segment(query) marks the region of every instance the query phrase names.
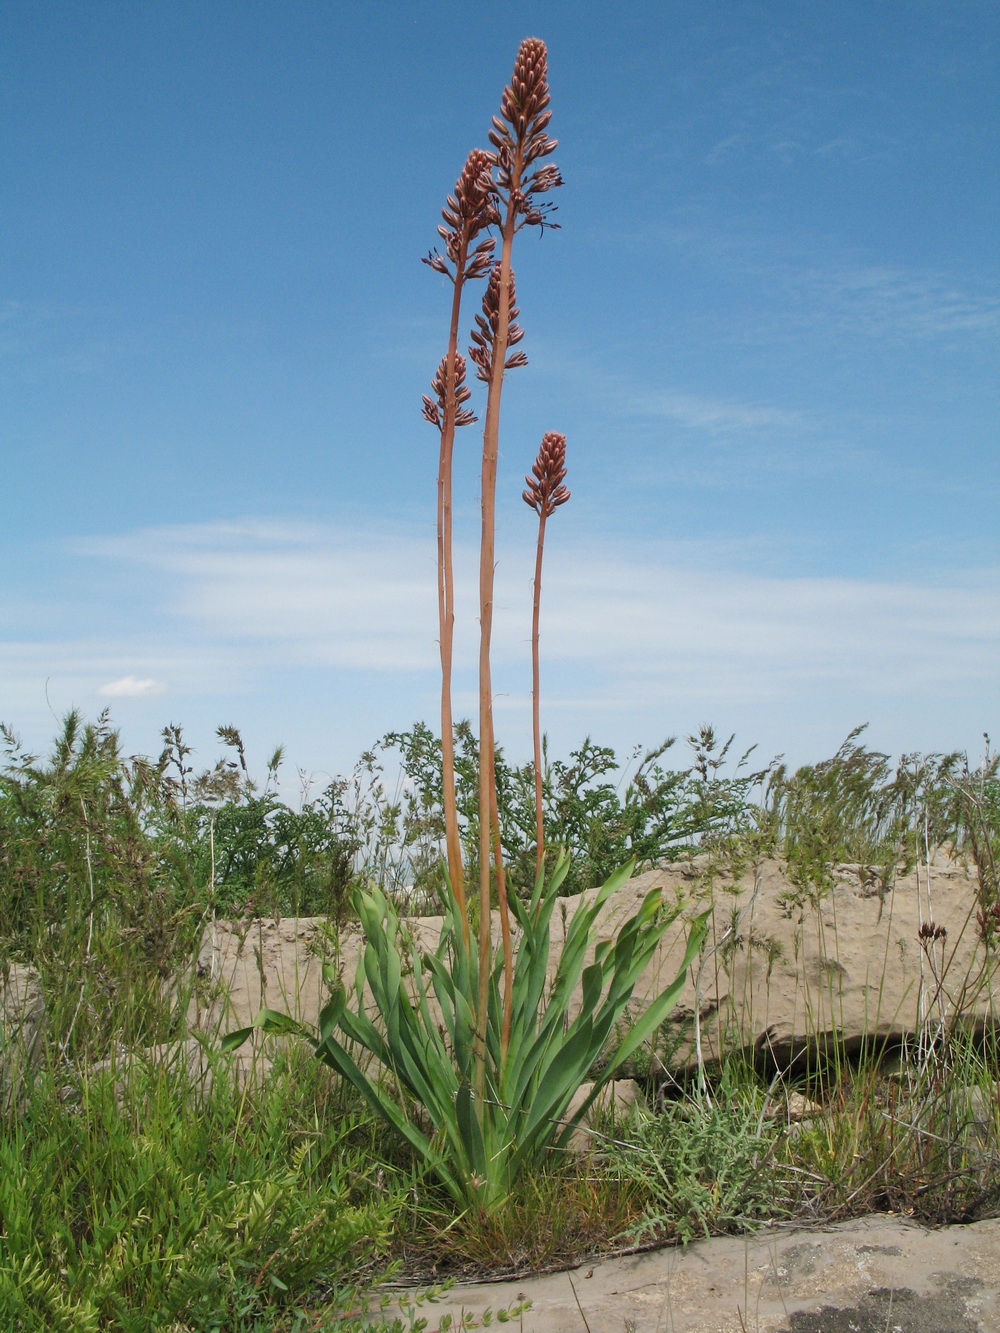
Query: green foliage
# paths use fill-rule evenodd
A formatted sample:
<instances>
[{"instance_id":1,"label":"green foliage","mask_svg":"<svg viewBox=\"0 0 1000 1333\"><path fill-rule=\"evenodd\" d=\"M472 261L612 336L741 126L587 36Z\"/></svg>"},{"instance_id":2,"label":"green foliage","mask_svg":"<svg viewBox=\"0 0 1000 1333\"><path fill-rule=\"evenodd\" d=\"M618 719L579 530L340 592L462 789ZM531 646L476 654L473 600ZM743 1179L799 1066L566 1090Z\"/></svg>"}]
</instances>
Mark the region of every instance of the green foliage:
<instances>
[{"instance_id":1,"label":"green foliage","mask_svg":"<svg viewBox=\"0 0 1000 1333\"><path fill-rule=\"evenodd\" d=\"M185 868L157 832L171 801L160 769L148 760L122 757L118 736L104 715L86 726L75 711L68 715L46 764L24 751L8 728L3 730L8 759L0 774L0 967L10 957L33 963L43 975L51 1027L63 1031L66 1054L78 1050L104 1051L113 1028L130 1041L151 1043L169 1037L174 1021L172 1006L163 996L163 979L189 959L198 927L199 907ZM113 1021L116 1013L128 1023Z\"/></svg>"},{"instance_id":2,"label":"green foliage","mask_svg":"<svg viewBox=\"0 0 1000 1333\"><path fill-rule=\"evenodd\" d=\"M239 801L228 801L216 810L198 805L190 813L202 873L212 873L205 863L207 844L211 836L214 854L214 903L218 916L266 915L327 915L338 921L342 920L355 879L356 844L346 830L346 816L339 806L339 793L334 783L319 796L296 812L269 792L259 796L250 793Z\"/></svg>"},{"instance_id":3,"label":"green foliage","mask_svg":"<svg viewBox=\"0 0 1000 1333\"><path fill-rule=\"evenodd\" d=\"M569 896L603 883L623 862L632 859L639 869L678 856L704 835L720 835L738 823L751 791L764 775L745 771L745 755L732 777L719 774L729 743L720 751L712 728L706 727L689 740L696 753L691 768L670 770L659 762L675 742L671 739L645 753L637 749L623 767L613 750L588 739L564 761L546 759L543 783L543 813L550 869L561 852L570 858L562 891ZM441 849L444 837L441 742L425 724L416 724L407 732L387 733L378 746L398 750L405 782L399 821L400 847L411 864L416 885L438 892L442 887ZM532 766L511 766L500 747L496 755L497 797L508 882L522 897L530 894L535 878L535 792ZM478 842L478 745L467 721L455 728L457 802L469 880L475 879Z\"/></svg>"},{"instance_id":4,"label":"green foliage","mask_svg":"<svg viewBox=\"0 0 1000 1333\"><path fill-rule=\"evenodd\" d=\"M657 1115L638 1107L625 1127L619 1124L605 1151L605 1167L615 1178L637 1187L648 1199L642 1219L629 1231L632 1241L677 1238L686 1243L695 1238L751 1227L756 1220L784 1215L780 1201L775 1198L771 1158L779 1136L775 1123L764 1121L762 1096L751 1087L743 1090L757 1095L732 1097L724 1087L711 1101L700 1098L667 1103Z\"/></svg>"},{"instance_id":5,"label":"green foliage","mask_svg":"<svg viewBox=\"0 0 1000 1333\"><path fill-rule=\"evenodd\" d=\"M572 1097L583 1083L627 1007L634 988L680 908L667 908L655 890L613 939L596 940L599 910L632 873L631 864L616 872L590 900L582 899L571 915L553 979L549 980L551 920L568 863L564 860L547 881L541 876L529 903L511 902L519 930L515 951L509 1048L502 1043L502 954L493 951L484 1033L478 1033L470 998L478 993L478 952L467 943L456 907L449 903L438 947L423 954L405 938L390 900L376 885L356 898L365 938L363 970L352 998L332 974L333 993L314 1036L287 1016L263 1009L254 1024L270 1032L299 1034L310 1040L318 1057L340 1072L372 1107L421 1155L459 1205L489 1210L505 1199L518 1175L540 1164L550 1146L562 1146L603 1085L658 1027L672 1008L705 932L704 916L691 924L685 958L676 978L619 1037L590 1096L569 1121L563 1120ZM486 1042L486 1087L480 1094L473 1086L477 1040ZM253 1029L242 1029L223 1040L226 1050L241 1044ZM366 1015L364 984L369 988L380 1025ZM377 1063L357 1061L359 1048Z\"/></svg>"},{"instance_id":6,"label":"green foliage","mask_svg":"<svg viewBox=\"0 0 1000 1333\"><path fill-rule=\"evenodd\" d=\"M894 769L887 754L867 749L860 740L865 727L854 728L831 759L789 773L781 766L772 771L757 828L769 831L763 850L784 857L799 902L820 897L832 887L834 867L844 863L858 865L873 894L885 894L895 876L942 846L971 856L979 872L982 904L986 907L1000 899L997 871L1000 860L1000 804L997 756L987 754L980 768L971 770L964 754L905 755Z\"/></svg>"},{"instance_id":7,"label":"green foliage","mask_svg":"<svg viewBox=\"0 0 1000 1333\"><path fill-rule=\"evenodd\" d=\"M1000 1055L995 1031L981 1036L957 1028L928 1051L916 1043L900 1052L899 1064L889 1077L875 1060L842 1069L837 1084L829 1089L822 1113L802 1123L798 1133L787 1135L775 1157L775 1194L792 1209L833 1220L874 1211L904 1212L932 1225L972 1221L1000 1215L1000 1096Z\"/></svg>"},{"instance_id":8,"label":"green foliage","mask_svg":"<svg viewBox=\"0 0 1000 1333\"><path fill-rule=\"evenodd\" d=\"M382 1259L411 1179L383 1161L377 1187L372 1172L373 1145L353 1113L327 1114L318 1080L279 1070L260 1088L247 1091L216 1058L207 1089L181 1067L168 1070L131 1061L85 1078L72 1097L49 1076L41 1077L21 1115L0 1128L0 1327L42 1333L57 1330L145 1333L149 1328L238 1331L291 1326L291 1305L307 1296L321 1277L326 1288L352 1285L359 1271Z\"/></svg>"},{"instance_id":9,"label":"green foliage","mask_svg":"<svg viewBox=\"0 0 1000 1333\"><path fill-rule=\"evenodd\" d=\"M176 832L183 838L189 862L197 882L205 884L215 916L278 915L327 915L340 922L355 881L355 858L361 846L353 815L344 802L345 781L333 780L316 799L304 800L297 811L278 798L274 787L284 751L279 747L270 759L262 792L249 774L242 736L234 726L218 727L217 737L237 754L237 760L220 760L215 767L194 778L186 760L190 753L177 726L164 731L166 747L159 763L172 766Z\"/></svg>"}]
</instances>

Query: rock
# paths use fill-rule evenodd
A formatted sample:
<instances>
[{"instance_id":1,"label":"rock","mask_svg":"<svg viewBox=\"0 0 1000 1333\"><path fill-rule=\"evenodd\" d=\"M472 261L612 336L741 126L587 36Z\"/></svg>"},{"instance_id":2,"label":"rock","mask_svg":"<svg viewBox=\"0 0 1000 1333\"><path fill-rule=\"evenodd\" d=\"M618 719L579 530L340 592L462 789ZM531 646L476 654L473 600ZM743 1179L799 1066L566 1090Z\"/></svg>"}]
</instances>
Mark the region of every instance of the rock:
<instances>
[{"instance_id":1,"label":"rock","mask_svg":"<svg viewBox=\"0 0 1000 1333\"><path fill-rule=\"evenodd\" d=\"M572 1134L567 1145L569 1152L586 1153L600 1144L599 1137L592 1132L598 1124L609 1119L614 1123L615 1119L626 1116L631 1107L642 1100L642 1092L635 1079L613 1080L605 1085ZM564 1124L568 1122L592 1093L594 1084L589 1081L581 1085L570 1102Z\"/></svg>"},{"instance_id":2,"label":"rock","mask_svg":"<svg viewBox=\"0 0 1000 1333\"><path fill-rule=\"evenodd\" d=\"M783 1119L790 1124L822 1115L824 1108L818 1103L797 1092L792 1092L772 1102L767 1107L766 1114L769 1119Z\"/></svg>"},{"instance_id":3,"label":"rock","mask_svg":"<svg viewBox=\"0 0 1000 1333\"><path fill-rule=\"evenodd\" d=\"M35 969L24 965L12 964L5 980L0 980L0 1113L7 1113L13 1105L23 1100L30 1078L40 1059L45 1033L45 1003L39 974Z\"/></svg>"},{"instance_id":4,"label":"rock","mask_svg":"<svg viewBox=\"0 0 1000 1333\"><path fill-rule=\"evenodd\" d=\"M337 950L323 918L286 918L243 922L217 921L205 934L198 957L197 977L188 1009L188 1029L212 1038L231 1030L249 1026L261 1007L276 1009L314 1026L329 994L323 978L324 959L337 963ZM345 979L357 968L359 940L356 927L343 932L339 947Z\"/></svg>"},{"instance_id":5,"label":"rock","mask_svg":"<svg viewBox=\"0 0 1000 1333\"><path fill-rule=\"evenodd\" d=\"M691 867L671 866L635 877L608 905L602 921L603 934L615 933L650 889L660 889L668 901L684 895L712 908L703 956L692 969L673 1015L663 1029L664 1065L674 1069L690 1068L695 1062L694 1022L699 1017L702 1058L715 1061L728 1049L750 1049L783 1068L807 1051L836 1040L850 1050L961 1025L978 1030L998 1023L993 996L1000 977L1000 955L987 950L976 928L978 880L962 864L943 857L895 880L883 896L871 893L860 876L844 874L826 893L809 896L791 882L783 865L771 860L735 879L711 876L709 864L700 857L701 879L691 877ZM683 936L679 924L670 930L651 970L636 989L636 1008L669 982L683 954Z\"/></svg>"},{"instance_id":6,"label":"rock","mask_svg":"<svg viewBox=\"0 0 1000 1333\"><path fill-rule=\"evenodd\" d=\"M661 1067L679 1072L696 1063L695 1019L699 1022L702 1059L713 1061L732 1048L755 1051L761 1059L786 1067L808 1050L835 1040L854 1050L867 1043L895 1042L960 1023L979 1030L998 1021L993 995L1000 980L1000 954L986 948L976 926L977 880L962 863L941 855L875 894L858 867L839 866L827 893L809 895L792 883L783 864L771 860L735 879L715 874L705 857L647 872L626 883L602 910L597 938L614 936L650 890L660 890L666 902L686 901L686 915L711 907L710 927L705 946L661 1032L658 1055ZM199 957L204 982L188 1013L192 1029L211 1035L249 1024L263 1003L314 1025L328 993L322 977L322 954L331 955L346 981L354 981L361 942L356 926L343 932L336 947L322 919L304 918L242 923L217 922ZM681 919L671 927L631 1001L634 1014L672 981L683 957L686 927ZM589 895L561 900L552 920L552 970L573 913ZM407 923L419 948L433 948L440 933L441 918L413 918Z\"/></svg>"},{"instance_id":7,"label":"rock","mask_svg":"<svg viewBox=\"0 0 1000 1333\"><path fill-rule=\"evenodd\" d=\"M437 1323L445 1316L475 1320L487 1309L497 1310L528 1299L532 1304L516 1325L525 1333L573 1333L580 1328L658 1330L686 1333L896 1333L995 1333L1000 1326L1000 1220L925 1229L900 1216L873 1216L825 1227L767 1228L754 1235L720 1237L609 1260L589 1262L574 1271L455 1286L435 1307Z\"/></svg>"}]
</instances>

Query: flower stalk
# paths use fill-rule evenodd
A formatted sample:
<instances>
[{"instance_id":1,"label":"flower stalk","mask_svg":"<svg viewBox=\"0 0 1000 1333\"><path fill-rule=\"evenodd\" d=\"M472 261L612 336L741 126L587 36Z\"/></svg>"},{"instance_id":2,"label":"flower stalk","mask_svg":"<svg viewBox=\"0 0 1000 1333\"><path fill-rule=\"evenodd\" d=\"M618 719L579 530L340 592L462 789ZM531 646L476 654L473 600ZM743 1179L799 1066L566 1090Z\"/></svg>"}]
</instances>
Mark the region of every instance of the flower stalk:
<instances>
[{"instance_id":1,"label":"flower stalk","mask_svg":"<svg viewBox=\"0 0 1000 1333\"><path fill-rule=\"evenodd\" d=\"M526 487L521 498L539 515L533 592L532 639L532 700L536 831L536 877L540 877L544 869L545 846L543 808L543 766L540 708L539 628L542 569L546 522L559 506L567 502L572 493L563 485L566 475L566 436L555 432L546 432L543 436L538 454L530 475L525 477Z\"/></svg>"}]
</instances>

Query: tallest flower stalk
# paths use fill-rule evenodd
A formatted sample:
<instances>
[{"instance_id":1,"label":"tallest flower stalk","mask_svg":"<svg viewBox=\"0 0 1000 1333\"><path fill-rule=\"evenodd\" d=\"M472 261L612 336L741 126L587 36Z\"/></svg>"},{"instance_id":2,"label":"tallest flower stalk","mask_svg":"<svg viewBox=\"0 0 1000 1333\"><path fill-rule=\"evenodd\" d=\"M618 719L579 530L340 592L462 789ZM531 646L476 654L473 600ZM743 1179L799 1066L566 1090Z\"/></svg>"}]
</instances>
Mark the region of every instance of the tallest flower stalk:
<instances>
[{"instance_id":1,"label":"tallest flower stalk","mask_svg":"<svg viewBox=\"0 0 1000 1333\"><path fill-rule=\"evenodd\" d=\"M511 259L514 236L524 225L545 227L550 206L537 198L563 183L554 165L535 166L558 146L546 133L551 117L545 43L530 37L520 44L510 84L506 87L490 135L496 172L496 205L500 236L500 258L492 270L470 352L488 389L484 423L481 480L480 617L479 685L480 707L479 842L479 896L480 914L478 1015L485 1022L492 941L490 934L491 861L496 861L496 881L504 950L505 1001L503 1043L505 1051L510 1029L512 970L508 909L500 844L495 777L495 738L493 716L491 649L494 601L496 489L501 397L505 370L526 364L524 353L511 350L523 335L516 323L515 286ZM485 1027L481 1028L475 1089L481 1098L484 1092Z\"/></svg>"}]
</instances>

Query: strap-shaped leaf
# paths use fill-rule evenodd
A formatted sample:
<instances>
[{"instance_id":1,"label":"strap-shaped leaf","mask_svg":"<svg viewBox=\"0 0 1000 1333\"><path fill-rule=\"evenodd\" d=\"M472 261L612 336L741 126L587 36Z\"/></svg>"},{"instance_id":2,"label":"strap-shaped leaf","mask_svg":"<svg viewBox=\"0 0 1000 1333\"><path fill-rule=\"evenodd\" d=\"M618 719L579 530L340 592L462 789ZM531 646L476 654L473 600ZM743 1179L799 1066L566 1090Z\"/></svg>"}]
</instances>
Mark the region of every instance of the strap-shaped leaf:
<instances>
[{"instance_id":1,"label":"strap-shaped leaf","mask_svg":"<svg viewBox=\"0 0 1000 1333\"><path fill-rule=\"evenodd\" d=\"M395 1128L437 1175L456 1201L465 1202L467 1191L463 1179L454 1174L447 1159L389 1096L385 1095L359 1068L342 1045L334 1039L328 1039L317 1048L317 1055L351 1083L374 1112Z\"/></svg>"},{"instance_id":2,"label":"strap-shaped leaf","mask_svg":"<svg viewBox=\"0 0 1000 1333\"><path fill-rule=\"evenodd\" d=\"M470 1166L478 1175L485 1177L488 1169L487 1154L481 1128L474 1104L472 1091L468 1084L462 1084L457 1090L455 1098L455 1111L456 1121L467 1155Z\"/></svg>"},{"instance_id":3,"label":"strap-shaped leaf","mask_svg":"<svg viewBox=\"0 0 1000 1333\"><path fill-rule=\"evenodd\" d=\"M313 1041L313 1033L305 1025L286 1014L264 1007L258 1011L254 1019L254 1025L270 1035L287 1035L303 1037Z\"/></svg>"},{"instance_id":4,"label":"strap-shaped leaf","mask_svg":"<svg viewBox=\"0 0 1000 1333\"><path fill-rule=\"evenodd\" d=\"M610 1061L605 1075L608 1079L652 1034L666 1018L673 1008L685 983L689 966L699 951L707 929L709 912L696 917L690 927L683 961L673 981L645 1010L632 1026Z\"/></svg>"},{"instance_id":5,"label":"strap-shaped leaf","mask_svg":"<svg viewBox=\"0 0 1000 1333\"><path fill-rule=\"evenodd\" d=\"M321 1040L334 1032L339 1025L342 1017L346 1010L346 992L338 980L319 1016L319 1032Z\"/></svg>"},{"instance_id":6,"label":"strap-shaped leaf","mask_svg":"<svg viewBox=\"0 0 1000 1333\"><path fill-rule=\"evenodd\" d=\"M254 1024L250 1026L230 1032L223 1036L220 1042L220 1051L225 1052L230 1052L237 1049L244 1044L256 1029Z\"/></svg>"},{"instance_id":7,"label":"strap-shaped leaf","mask_svg":"<svg viewBox=\"0 0 1000 1333\"><path fill-rule=\"evenodd\" d=\"M555 1127L554 1123L567 1106L574 1093L583 1081L592 1061L592 1025L586 1021L567 1037L566 1041L546 1067L538 1085L537 1095L527 1112L520 1131L521 1141L514 1155L515 1162L536 1151L535 1137L541 1134L543 1141L547 1141Z\"/></svg>"}]
</instances>

